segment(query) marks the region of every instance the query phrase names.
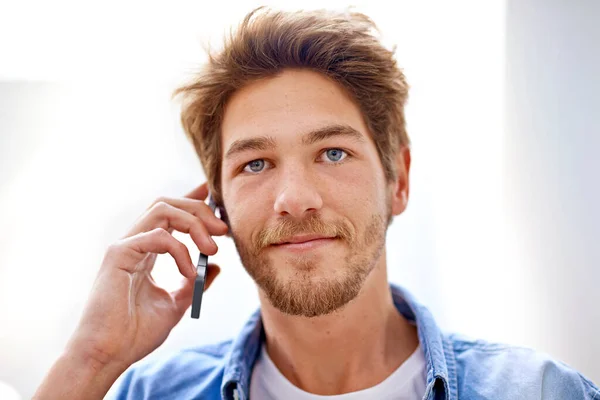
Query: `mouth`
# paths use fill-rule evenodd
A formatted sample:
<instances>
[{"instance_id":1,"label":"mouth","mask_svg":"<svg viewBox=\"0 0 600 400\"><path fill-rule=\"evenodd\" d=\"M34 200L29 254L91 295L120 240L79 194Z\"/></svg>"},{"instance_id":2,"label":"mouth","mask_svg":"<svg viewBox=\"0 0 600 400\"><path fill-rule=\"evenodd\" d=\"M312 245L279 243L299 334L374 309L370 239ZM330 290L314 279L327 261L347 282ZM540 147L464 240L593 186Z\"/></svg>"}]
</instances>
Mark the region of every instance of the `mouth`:
<instances>
[{"instance_id":1,"label":"mouth","mask_svg":"<svg viewBox=\"0 0 600 400\"><path fill-rule=\"evenodd\" d=\"M282 239L274 245L291 244L295 244L304 243L310 241L324 239L331 239L335 238L331 236L327 236L319 234L304 234L300 235L296 235L288 237Z\"/></svg>"},{"instance_id":2,"label":"mouth","mask_svg":"<svg viewBox=\"0 0 600 400\"><path fill-rule=\"evenodd\" d=\"M328 237L320 235L305 235L301 236L297 236L285 239L278 243L274 243L272 246L275 248L288 251L299 252L307 251L312 250L335 243L338 239L335 237Z\"/></svg>"}]
</instances>

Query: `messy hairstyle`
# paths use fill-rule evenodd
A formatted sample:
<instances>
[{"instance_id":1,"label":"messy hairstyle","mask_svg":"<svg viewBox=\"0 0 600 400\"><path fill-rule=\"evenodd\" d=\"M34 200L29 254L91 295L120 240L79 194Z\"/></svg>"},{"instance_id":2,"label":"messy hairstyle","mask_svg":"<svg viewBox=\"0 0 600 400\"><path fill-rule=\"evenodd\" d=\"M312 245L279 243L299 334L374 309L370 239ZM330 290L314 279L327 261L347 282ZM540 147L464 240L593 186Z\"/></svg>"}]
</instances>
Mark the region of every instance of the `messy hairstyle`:
<instances>
[{"instance_id":1,"label":"messy hairstyle","mask_svg":"<svg viewBox=\"0 0 600 400\"><path fill-rule=\"evenodd\" d=\"M402 146L410 144L405 125L404 108L408 93L408 87L402 70L398 67L394 58L394 50L388 50L382 45L377 35L377 28L372 19L358 12L321 10L315 11L276 11L261 7L249 13L238 27L225 39L223 47L217 51L208 51L208 61L189 83L177 89L173 95L183 97L181 120L186 135L192 143L204 169L210 189L217 204L222 205L221 180L221 161L222 157L221 128L226 103L236 91L257 80L275 76L287 69L305 68L320 73L341 85L358 105L375 144L388 182L396 179L395 157Z\"/></svg>"}]
</instances>

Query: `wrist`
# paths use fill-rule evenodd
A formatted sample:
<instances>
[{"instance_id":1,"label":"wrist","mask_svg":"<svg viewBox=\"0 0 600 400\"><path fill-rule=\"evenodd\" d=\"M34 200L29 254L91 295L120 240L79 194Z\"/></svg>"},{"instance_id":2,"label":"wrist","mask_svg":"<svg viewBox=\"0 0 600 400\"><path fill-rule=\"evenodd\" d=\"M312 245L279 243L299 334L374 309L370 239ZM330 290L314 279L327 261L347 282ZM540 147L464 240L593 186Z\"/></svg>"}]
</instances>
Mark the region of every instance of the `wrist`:
<instances>
[{"instance_id":1,"label":"wrist","mask_svg":"<svg viewBox=\"0 0 600 400\"><path fill-rule=\"evenodd\" d=\"M69 346L52 367L34 396L34 400L47 400L62 399L85 400L102 399L116 380L128 367L113 360L106 362L92 353Z\"/></svg>"},{"instance_id":2,"label":"wrist","mask_svg":"<svg viewBox=\"0 0 600 400\"><path fill-rule=\"evenodd\" d=\"M80 343L75 340L68 344L61 357L72 364L77 365L85 370L95 374L109 375L110 376L117 374L117 377L130 366L125 363L116 359L107 353L88 343Z\"/></svg>"}]
</instances>

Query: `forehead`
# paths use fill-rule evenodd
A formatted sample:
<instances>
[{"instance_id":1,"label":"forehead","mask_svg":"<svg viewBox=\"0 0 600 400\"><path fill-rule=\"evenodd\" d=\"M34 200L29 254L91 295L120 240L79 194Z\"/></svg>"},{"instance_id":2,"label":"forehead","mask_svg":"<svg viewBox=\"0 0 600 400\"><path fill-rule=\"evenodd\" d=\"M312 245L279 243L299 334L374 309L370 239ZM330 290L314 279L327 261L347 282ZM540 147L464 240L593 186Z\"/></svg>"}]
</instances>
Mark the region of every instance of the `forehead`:
<instances>
[{"instance_id":1,"label":"forehead","mask_svg":"<svg viewBox=\"0 0 600 400\"><path fill-rule=\"evenodd\" d=\"M286 70L279 75L254 82L235 93L226 105L222 127L222 148L226 151L235 140L267 135L273 137L277 142L286 140L299 141L303 133L315 130L324 126L337 124L350 126L367 137L369 137L360 109L340 85L319 73L307 70Z\"/></svg>"}]
</instances>

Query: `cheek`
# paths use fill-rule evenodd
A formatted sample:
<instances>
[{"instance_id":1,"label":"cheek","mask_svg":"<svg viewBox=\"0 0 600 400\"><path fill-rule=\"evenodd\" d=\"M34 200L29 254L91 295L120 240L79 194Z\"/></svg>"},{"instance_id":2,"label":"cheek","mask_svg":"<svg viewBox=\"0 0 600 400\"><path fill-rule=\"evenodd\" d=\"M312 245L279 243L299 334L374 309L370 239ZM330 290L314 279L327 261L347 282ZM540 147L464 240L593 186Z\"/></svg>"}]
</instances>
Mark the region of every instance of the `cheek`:
<instances>
[{"instance_id":1,"label":"cheek","mask_svg":"<svg viewBox=\"0 0 600 400\"><path fill-rule=\"evenodd\" d=\"M225 204L227 208L227 212L231 229L235 236L239 237L245 240L256 231L261 228L266 217L262 214L269 210L266 204L259 204L260 200L257 196L246 197L242 196L227 197L228 200Z\"/></svg>"},{"instance_id":2,"label":"cheek","mask_svg":"<svg viewBox=\"0 0 600 400\"><path fill-rule=\"evenodd\" d=\"M224 184L222 191L226 206L230 217L230 222L242 220L242 223L258 218L263 214L273 210L273 199L265 197L265 194L274 193L276 187L276 183L275 179L234 179Z\"/></svg>"},{"instance_id":3,"label":"cheek","mask_svg":"<svg viewBox=\"0 0 600 400\"><path fill-rule=\"evenodd\" d=\"M364 163L354 168L349 168L337 174L334 180L330 180L328 189L329 195L329 199L333 204L337 204L343 210L344 214L349 216L356 215L371 214L376 211L374 209L385 203L385 191L383 183L383 176L379 176L378 171L374 169L364 168Z\"/></svg>"}]
</instances>

